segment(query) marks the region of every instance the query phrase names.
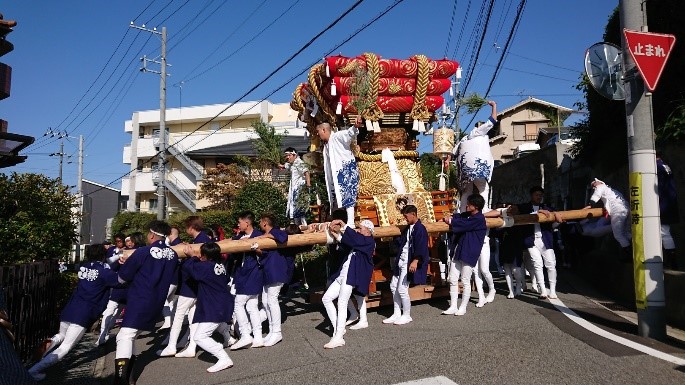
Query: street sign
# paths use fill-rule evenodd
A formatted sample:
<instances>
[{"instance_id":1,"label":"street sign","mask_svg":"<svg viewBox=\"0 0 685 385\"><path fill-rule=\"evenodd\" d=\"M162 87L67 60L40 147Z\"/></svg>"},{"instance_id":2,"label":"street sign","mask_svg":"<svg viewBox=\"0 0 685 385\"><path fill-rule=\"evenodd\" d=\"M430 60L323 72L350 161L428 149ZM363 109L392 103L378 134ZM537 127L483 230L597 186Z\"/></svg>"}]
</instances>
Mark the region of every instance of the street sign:
<instances>
[{"instance_id":1,"label":"street sign","mask_svg":"<svg viewBox=\"0 0 685 385\"><path fill-rule=\"evenodd\" d=\"M626 45L649 91L654 91L676 40L675 35L643 32L635 31L624 29L624 33L626 40Z\"/></svg>"}]
</instances>

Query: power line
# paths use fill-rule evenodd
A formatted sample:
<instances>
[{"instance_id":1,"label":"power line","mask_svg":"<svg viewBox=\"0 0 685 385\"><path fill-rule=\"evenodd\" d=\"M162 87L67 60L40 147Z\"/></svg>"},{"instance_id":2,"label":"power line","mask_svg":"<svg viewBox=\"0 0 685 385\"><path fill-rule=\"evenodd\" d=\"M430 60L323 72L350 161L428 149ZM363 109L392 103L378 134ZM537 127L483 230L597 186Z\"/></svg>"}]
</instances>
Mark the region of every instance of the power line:
<instances>
[{"instance_id":1,"label":"power line","mask_svg":"<svg viewBox=\"0 0 685 385\"><path fill-rule=\"evenodd\" d=\"M574 83L578 83L578 80L574 80L557 77L533 72L516 69L502 66L501 69L516 72L528 74L541 77L552 79L569 82ZM495 67L494 65L484 63L480 63L479 65Z\"/></svg>"},{"instance_id":2,"label":"power line","mask_svg":"<svg viewBox=\"0 0 685 385\"><path fill-rule=\"evenodd\" d=\"M281 13L273 20L269 23L261 30L251 38L236 49L228 55L216 63L205 70L194 76L182 81L186 83L199 77L205 74L220 65L224 63L264 33L268 29L272 26L280 19L288 13L300 0L296 0L295 2L288 7L285 11Z\"/></svg>"},{"instance_id":3,"label":"power line","mask_svg":"<svg viewBox=\"0 0 685 385\"><path fill-rule=\"evenodd\" d=\"M446 46L445 45L444 57L447 57L449 47L451 39L454 22L457 6L458 0L455 0L454 3L452 11L451 18L448 35Z\"/></svg>"},{"instance_id":4,"label":"power line","mask_svg":"<svg viewBox=\"0 0 685 385\"><path fill-rule=\"evenodd\" d=\"M102 68L99 73L68 114L64 118L54 129L59 130L62 125L75 111L86 96L91 90L102 76L112 59L123 43L125 39L129 32L130 28L126 28L126 31L112 53L105 62ZM156 0L151 0L148 4L134 19L134 20L140 17ZM50 138L44 136L42 139L34 143L31 145L35 146L49 140ZM135 41L135 38L129 46L128 51ZM113 71L115 72L118 68L117 66Z\"/></svg>"},{"instance_id":5,"label":"power line","mask_svg":"<svg viewBox=\"0 0 685 385\"><path fill-rule=\"evenodd\" d=\"M525 8L526 0L521 0L517 12L504 48L499 60L496 66L491 80L484 95L484 98L487 98L495 81L500 70L502 64L507 54L510 45L518 28L522 16ZM465 127L470 127L476 115L474 114L469 122Z\"/></svg>"},{"instance_id":6,"label":"power line","mask_svg":"<svg viewBox=\"0 0 685 385\"><path fill-rule=\"evenodd\" d=\"M266 0L263 0L245 19L237 26L231 32L225 39L220 42L214 50L207 55L199 62L197 66L192 69L189 73L182 78L181 82L186 82L190 80L189 78L192 73L197 70L200 66L220 49L241 27L249 21L252 17L266 2ZM204 71L200 74L191 78L193 79L201 75L210 69ZM267 28L274 23L267 24ZM284 11L281 16L285 14ZM296 3L300 1L298 0Z\"/></svg>"},{"instance_id":7,"label":"power line","mask_svg":"<svg viewBox=\"0 0 685 385\"><path fill-rule=\"evenodd\" d=\"M124 54L117 65L115 69L98 91L91 99L69 123L67 127L74 123L83 112L92 104L108 82L113 77L126 55ZM65 129L68 135L76 131L85 121L87 119L101 106L114 89L114 87L109 89L109 90L98 104L74 127L70 130ZM143 44L130 62L129 63L126 68L130 67L131 64L136 62L136 59L143 50L151 38L151 34ZM127 72L125 69L115 82L120 85L120 81ZM35 149L41 148L54 142L56 139L51 142L44 143ZM130 50L131 46L130 46L126 53Z\"/></svg>"},{"instance_id":8,"label":"power line","mask_svg":"<svg viewBox=\"0 0 685 385\"><path fill-rule=\"evenodd\" d=\"M219 5L209 12L207 16L203 20L198 23L195 23L194 28L190 32L186 33L183 37L176 41L174 39L174 43L166 52L169 53L182 42L194 32L201 26L211 17L215 15L219 9L223 7L227 2L227 0L223 0ZM210 4L215 0L209 0L206 4L201 10L201 11L197 13L195 17L190 20L186 25L179 30L179 32L184 30L186 28L197 19L204 10L208 8L209 4Z\"/></svg>"},{"instance_id":9,"label":"power line","mask_svg":"<svg viewBox=\"0 0 685 385\"><path fill-rule=\"evenodd\" d=\"M572 72L578 74L576 73L582 72L576 69L572 69L565 67L545 62L535 59L518 54L511 52L508 54L518 57L534 62L552 67Z\"/></svg>"},{"instance_id":10,"label":"power line","mask_svg":"<svg viewBox=\"0 0 685 385\"><path fill-rule=\"evenodd\" d=\"M379 14L363 25L345 39L325 53L323 56L329 55L341 47L378 20L405 0L394 0L396 1ZM254 104L251 108L257 105L295 80L310 69L312 65L317 64L318 60L302 70L280 86L268 94L262 99ZM222 113L239 101L252 91L248 91L244 96L232 103L221 112L210 119L199 127L176 142L177 144L214 120ZM121 179L129 175L135 170L127 172L100 188L93 191L85 196L95 193L102 189L110 186ZM246 112L243 112L219 128L227 126L242 116ZM159 152L143 162L143 165L150 163L154 157L161 153ZM218 131L214 131L192 146L196 145ZM259 84L253 88L257 88Z\"/></svg>"},{"instance_id":11,"label":"power line","mask_svg":"<svg viewBox=\"0 0 685 385\"><path fill-rule=\"evenodd\" d=\"M186 0L185 2L178 7L168 16L160 22L159 21L158 25L162 25L163 24L172 17L182 8L189 3L190 0Z\"/></svg>"},{"instance_id":12,"label":"power line","mask_svg":"<svg viewBox=\"0 0 685 385\"><path fill-rule=\"evenodd\" d=\"M495 81L500 70L500 68L508 52L509 47L518 28L522 16L525 8L526 0L521 0L521 1L517 10L516 16L499 60L496 66L495 71L485 93L484 97L487 98Z\"/></svg>"},{"instance_id":13,"label":"power line","mask_svg":"<svg viewBox=\"0 0 685 385\"><path fill-rule=\"evenodd\" d=\"M162 7L158 12L147 21L143 24L146 25L147 25L167 8L173 1L174 0L170 0L167 4Z\"/></svg>"},{"instance_id":14,"label":"power line","mask_svg":"<svg viewBox=\"0 0 685 385\"><path fill-rule=\"evenodd\" d=\"M472 0L468 0L467 6L464 18L461 27L460 33L458 37L456 46L451 57L454 59L456 58L456 54L460 45L463 34L468 17Z\"/></svg>"},{"instance_id":15,"label":"power line","mask_svg":"<svg viewBox=\"0 0 685 385\"><path fill-rule=\"evenodd\" d=\"M475 57L475 60L473 61L474 65L478 62L478 59L487 31L491 15L494 4L494 0L491 0L490 3L483 30ZM471 81L473 73L473 68L469 68L468 76L463 89L464 94L465 94Z\"/></svg>"}]
</instances>

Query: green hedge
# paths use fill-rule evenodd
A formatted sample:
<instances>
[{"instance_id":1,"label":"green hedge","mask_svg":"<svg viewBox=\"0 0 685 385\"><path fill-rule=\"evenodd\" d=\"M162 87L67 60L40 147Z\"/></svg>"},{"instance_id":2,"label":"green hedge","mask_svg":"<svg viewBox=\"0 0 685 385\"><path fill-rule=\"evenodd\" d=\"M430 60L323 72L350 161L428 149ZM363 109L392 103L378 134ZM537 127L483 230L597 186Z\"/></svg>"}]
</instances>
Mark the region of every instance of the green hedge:
<instances>
[{"instance_id":1,"label":"green hedge","mask_svg":"<svg viewBox=\"0 0 685 385\"><path fill-rule=\"evenodd\" d=\"M238 194L233 204L232 211L233 223L237 223L239 213L247 210L251 211L258 217L265 213L270 213L274 215L278 222L279 226L284 226L288 224L286 216L287 199L283 192L271 183L262 181L248 182Z\"/></svg>"}]
</instances>

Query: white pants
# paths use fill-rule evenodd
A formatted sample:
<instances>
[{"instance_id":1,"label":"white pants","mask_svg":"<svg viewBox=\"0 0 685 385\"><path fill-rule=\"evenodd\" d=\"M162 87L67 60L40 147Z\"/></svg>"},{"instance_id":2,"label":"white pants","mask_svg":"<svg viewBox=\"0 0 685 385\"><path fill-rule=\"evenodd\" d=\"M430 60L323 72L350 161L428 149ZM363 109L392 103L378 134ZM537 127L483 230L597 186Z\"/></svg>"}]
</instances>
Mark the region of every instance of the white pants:
<instances>
[{"instance_id":1,"label":"white pants","mask_svg":"<svg viewBox=\"0 0 685 385\"><path fill-rule=\"evenodd\" d=\"M239 326L241 338L250 334L251 331L255 338L262 338L261 325L261 318L258 305L258 295L253 295L237 294L235 298L235 316Z\"/></svg>"},{"instance_id":2,"label":"white pants","mask_svg":"<svg viewBox=\"0 0 685 385\"><path fill-rule=\"evenodd\" d=\"M115 359L130 358L135 354L135 340L140 331L136 329L126 327L122 327L117 335L116 344L116 350Z\"/></svg>"},{"instance_id":3,"label":"white pants","mask_svg":"<svg viewBox=\"0 0 685 385\"><path fill-rule=\"evenodd\" d=\"M402 315L410 316L410 312L411 302L408 290L409 288L409 283L407 279L407 261L401 262L399 263L400 273L398 277L393 274L390 285L390 289L393 296L393 301L394 311L393 315L398 317Z\"/></svg>"},{"instance_id":4,"label":"white pants","mask_svg":"<svg viewBox=\"0 0 685 385\"><path fill-rule=\"evenodd\" d=\"M31 368L29 372L32 376L43 372L49 367L53 365L64 357L71 350L73 346L81 340L85 332L85 327L69 322L60 322L60 328L58 333L51 338L52 342L51 348L57 345L57 348L50 352Z\"/></svg>"},{"instance_id":5,"label":"white pants","mask_svg":"<svg viewBox=\"0 0 685 385\"><path fill-rule=\"evenodd\" d=\"M480 211L485 212L489 211L488 207L490 190L489 184L486 179L477 179L472 182L467 184L464 189L461 193L459 211L464 212L467 202L467 198L474 193L474 185L478 190L479 194L484 198L485 202L485 207Z\"/></svg>"},{"instance_id":6,"label":"white pants","mask_svg":"<svg viewBox=\"0 0 685 385\"><path fill-rule=\"evenodd\" d=\"M352 294L353 288L351 285L346 284L346 276L342 276L333 281L326 291L322 299L328 317L333 327L333 336L342 337L347 318L347 313L348 303ZM333 302L336 298L338 299L337 306L337 311Z\"/></svg>"},{"instance_id":7,"label":"white pants","mask_svg":"<svg viewBox=\"0 0 685 385\"><path fill-rule=\"evenodd\" d=\"M556 265L555 254L553 249L547 249L544 245L542 239L536 237L534 241L534 247L528 248L534 270L536 281L540 288L540 293L544 295L546 292L544 277L543 266L547 269L550 291L555 292L557 274L555 265Z\"/></svg>"},{"instance_id":8,"label":"white pants","mask_svg":"<svg viewBox=\"0 0 685 385\"><path fill-rule=\"evenodd\" d=\"M73 346L81 340L85 332L85 327L69 322L60 322L60 328L58 333L51 338L55 346L60 345L51 353L56 355L58 360L60 360L71 350Z\"/></svg>"},{"instance_id":9,"label":"white pants","mask_svg":"<svg viewBox=\"0 0 685 385\"><path fill-rule=\"evenodd\" d=\"M269 333L281 333L281 311L278 299L279 293L284 283L275 283L273 284L264 286L262 294L262 302L265 308L267 314L267 318L269 322Z\"/></svg>"},{"instance_id":10,"label":"white pants","mask_svg":"<svg viewBox=\"0 0 685 385\"><path fill-rule=\"evenodd\" d=\"M174 316L169 334L169 339L168 346L172 348L175 351L183 324L184 319L187 314L189 327L193 325L192 323L194 315L195 309L196 298L182 296L178 296L175 313ZM193 343L191 338L191 343Z\"/></svg>"},{"instance_id":11,"label":"white pants","mask_svg":"<svg viewBox=\"0 0 685 385\"><path fill-rule=\"evenodd\" d=\"M177 290L177 285L171 284L169 288L167 298L164 307L162 311L164 319L164 324L170 324L172 315L174 314L174 311L177 300L177 296L175 294L176 288Z\"/></svg>"},{"instance_id":12,"label":"white pants","mask_svg":"<svg viewBox=\"0 0 685 385\"><path fill-rule=\"evenodd\" d=\"M195 332L192 337L192 338L198 346L214 356L218 359L226 358L228 356L224 349L222 344L216 341L212 337L213 332L218 329L221 324L212 322L203 322L199 323L196 323ZM228 327L224 322L222 327Z\"/></svg>"},{"instance_id":13,"label":"white pants","mask_svg":"<svg viewBox=\"0 0 685 385\"><path fill-rule=\"evenodd\" d=\"M306 218L303 216L304 217L290 218L291 222L298 225L302 225L306 226L307 224Z\"/></svg>"},{"instance_id":14,"label":"white pants","mask_svg":"<svg viewBox=\"0 0 685 385\"><path fill-rule=\"evenodd\" d=\"M119 315L121 311L118 303L114 301L109 300L106 308L102 314L101 329L99 339L100 341L104 341L104 339L109 333L109 332L114 325L116 319Z\"/></svg>"},{"instance_id":15,"label":"white pants","mask_svg":"<svg viewBox=\"0 0 685 385\"><path fill-rule=\"evenodd\" d=\"M474 268L460 260L452 260L450 264L449 278L450 288L450 293L451 299L455 302L450 304L450 307L456 307L456 300L458 296L458 283L461 277L463 288L461 307L466 308L471 294L471 278Z\"/></svg>"},{"instance_id":16,"label":"white pants","mask_svg":"<svg viewBox=\"0 0 685 385\"><path fill-rule=\"evenodd\" d=\"M522 268L512 264L506 263L508 264L504 264L505 277L508 289L510 294L514 294L519 293L523 289L524 281L524 276Z\"/></svg>"},{"instance_id":17,"label":"white pants","mask_svg":"<svg viewBox=\"0 0 685 385\"><path fill-rule=\"evenodd\" d=\"M486 236L479 258L475 267L474 268L474 273L477 291L479 296L479 302L483 302L485 298L483 286L483 277L488 284L489 292L494 292L495 290L493 278L489 269L490 259L490 250L489 237Z\"/></svg>"},{"instance_id":18,"label":"white pants","mask_svg":"<svg viewBox=\"0 0 685 385\"><path fill-rule=\"evenodd\" d=\"M611 220L611 224L612 230L614 237L619 243L623 248L627 247L631 245L631 237L628 220L629 214L626 210L620 210L622 211L612 212L610 216Z\"/></svg>"},{"instance_id":19,"label":"white pants","mask_svg":"<svg viewBox=\"0 0 685 385\"><path fill-rule=\"evenodd\" d=\"M671 250L675 249L675 244L670 232L670 225L666 224L662 224L661 229L662 245L665 250Z\"/></svg>"}]
</instances>

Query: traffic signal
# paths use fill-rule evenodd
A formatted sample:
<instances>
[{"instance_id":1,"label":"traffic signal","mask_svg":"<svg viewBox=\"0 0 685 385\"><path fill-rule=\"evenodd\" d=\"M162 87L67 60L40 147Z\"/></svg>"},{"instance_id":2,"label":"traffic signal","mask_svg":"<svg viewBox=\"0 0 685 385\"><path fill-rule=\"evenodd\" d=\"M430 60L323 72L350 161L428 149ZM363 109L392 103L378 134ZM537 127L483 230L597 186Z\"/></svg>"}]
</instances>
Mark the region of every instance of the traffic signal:
<instances>
[{"instance_id":1,"label":"traffic signal","mask_svg":"<svg viewBox=\"0 0 685 385\"><path fill-rule=\"evenodd\" d=\"M33 143L34 139L33 137L23 135L8 133L7 130L8 123L4 120L0 119L0 168L12 166L24 162L27 157L18 154L22 149ZM16 21L5 20L0 13L0 57L14 50L13 44L6 40L6 36L10 33L17 24ZM4 99L10 96L11 84L11 68L10 66L0 62L0 100Z\"/></svg>"}]
</instances>

